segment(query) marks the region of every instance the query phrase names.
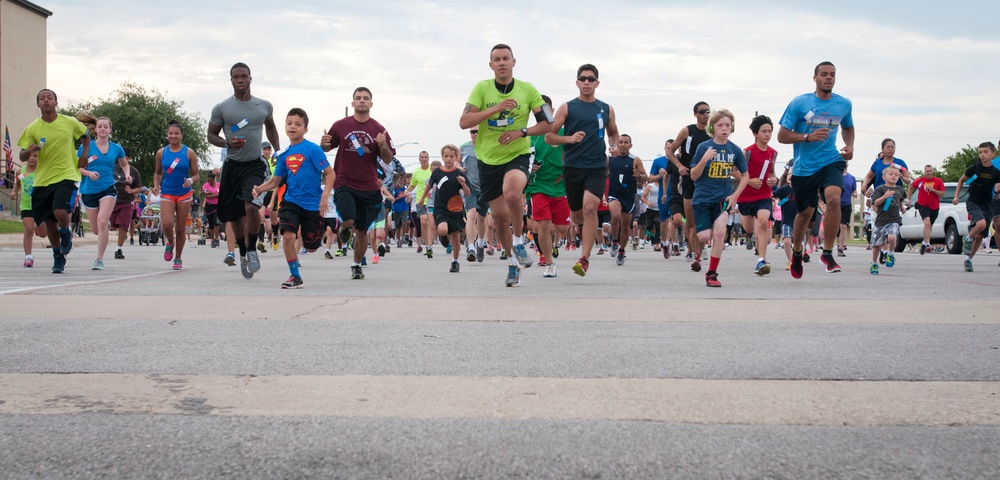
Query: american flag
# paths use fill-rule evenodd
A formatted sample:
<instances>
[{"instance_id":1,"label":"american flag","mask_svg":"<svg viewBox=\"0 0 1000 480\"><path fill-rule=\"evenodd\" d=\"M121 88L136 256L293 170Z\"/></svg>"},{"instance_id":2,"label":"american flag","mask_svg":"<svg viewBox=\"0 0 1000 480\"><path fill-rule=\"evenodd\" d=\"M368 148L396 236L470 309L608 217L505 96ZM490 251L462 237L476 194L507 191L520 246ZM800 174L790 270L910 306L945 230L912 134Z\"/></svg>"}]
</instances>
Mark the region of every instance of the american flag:
<instances>
[{"instance_id":1,"label":"american flag","mask_svg":"<svg viewBox=\"0 0 1000 480\"><path fill-rule=\"evenodd\" d=\"M6 170L11 171L13 167L12 147L10 139L9 131L9 127L5 125L5 133L3 145L3 149L5 160Z\"/></svg>"}]
</instances>

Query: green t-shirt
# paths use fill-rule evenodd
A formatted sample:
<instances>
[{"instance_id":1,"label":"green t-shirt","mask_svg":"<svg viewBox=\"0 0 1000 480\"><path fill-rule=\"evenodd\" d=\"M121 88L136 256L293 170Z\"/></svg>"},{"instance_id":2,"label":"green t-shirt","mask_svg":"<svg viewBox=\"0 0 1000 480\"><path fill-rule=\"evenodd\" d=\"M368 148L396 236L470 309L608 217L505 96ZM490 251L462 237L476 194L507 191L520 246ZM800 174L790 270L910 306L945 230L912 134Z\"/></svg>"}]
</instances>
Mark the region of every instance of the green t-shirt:
<instances>
[{"instance_id":1,"label":"green t-shirt","mask_svg":"<svg viewBox=\"0 0 1000 480\"><path fill-rule=\"evenodd\" d=\"M532 137L532 145L534 149L534 158L539 167L537 171L529 176L529 181L524 192L528 195L539 193L552 197L565 197L566 193L563 181L563 150L561 146L551 146L545 143L543 136ZM563 135L564 130L560 128L559 135Z\"/></svg>"},{"instance_id":2,"label":"green t-shirt","mask_svg":"<svg viewBox=\"0 0 1000 480\"><path fill-rule=\"evenodd\" d=\"M44 144L38 153L39 158L35 174L34 187L41 187L67 180L81 182L81 175L78 168L78 160L76 153L75 140L80 138L87 132L87 128L79 121L72 117L60 114L51 124L40 118L30 124L25 130L18 141L18 147L26 150L32 144L40 144L41 140L46 139Z\"/></svg>"},{"instance_id":3,"label":"green t-shirt","mask_svg":"<svg viewBox=\"0 0 1000 480\"><path fill-rule=\"evenodd\" d=\"M518 101L515 110L502 112L494 118L489 118L481 123L475 149L478 159L487 165L503 165L518 156L529 153L531 143L528 138L520 138L505 145L499 144L499 138L504 132L511 131L517 132L528 126L528 119L534 109L541 107L543 101L540 94L530 83L515 79L513 89L506 95L500 93L496 88L494 78L477 83L470 94L467 103L485 111L510 97Z\"/></svg>"},{"instance_id":4,"label":"green t-shirt","mask_svg":"<svg viewBox=\"0 0 1000 480\"><path fill-rule=\"evenodd\" d=\"M422 169L418 166L411 174L411 185L415 185L415 197L414 202L419 201L426 187L427 180L428 180L432 173L433 169L429 167L426 170Z\"/></svg>"},{"instance_id":5,"label":"green t-shirt","mask_svg":"<svg viewBox=\"0 0 1000 480\"><path fill-rule=\"evenodd\" d=\"M27 172L26 166L22 166L19 173L18 177L21 187L20 211L30 211L32 208L32 198L31 200L34 182L35 172Z\"/></svg>"}]
</instances>

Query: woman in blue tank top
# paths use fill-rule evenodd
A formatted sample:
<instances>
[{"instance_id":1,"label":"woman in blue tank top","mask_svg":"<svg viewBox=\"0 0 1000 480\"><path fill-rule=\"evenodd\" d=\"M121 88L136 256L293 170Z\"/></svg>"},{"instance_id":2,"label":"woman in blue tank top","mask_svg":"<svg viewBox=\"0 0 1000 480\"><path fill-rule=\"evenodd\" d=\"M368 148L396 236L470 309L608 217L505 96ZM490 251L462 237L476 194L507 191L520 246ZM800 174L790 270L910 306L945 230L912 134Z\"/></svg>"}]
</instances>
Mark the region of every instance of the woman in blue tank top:
<instances>
[{"instance_id":1,"label":"woman in blue tank top","mask_svg":"<svg viewBox=\"0 0 1000 480\"><path fill-rule=\"evenodd\" d=\"M164 255L164 261L173 261L173 270L182 270L181 256L186 238L184 227L190 214L193 196L192 184L198 175L198 162L194 151L182 144L183 134L181 125L175 119L168 124L167 133L168 145L157 151L155 165L153 194L161 194L161 205L160 216L166 244Z\"/></svg>"},{"instance_id":2,"label":"woman in blue tank top","mask_svg":"<svg viewBox=\"0 0 1000 480\"><path fill-rule=\"evenodd\" d=\"M100 270L104 268L103 259L109 240L109 221L115 207L117 195L114 174L116 163L123 162L125 157L124 150L117 144L109 140L112 129L111 121L106 117L99 117L92 126L96 137L90 148L87 167L79 169L82 180L80 188L81 202L87 214L92 231L98 236L97 257L93 263L92 270ZM122 166L125 172L129 172L127 164ZM82 147L77 151L80 155ZM131 181L130 177L125 180Z\"/></svg>"}]
</instances>

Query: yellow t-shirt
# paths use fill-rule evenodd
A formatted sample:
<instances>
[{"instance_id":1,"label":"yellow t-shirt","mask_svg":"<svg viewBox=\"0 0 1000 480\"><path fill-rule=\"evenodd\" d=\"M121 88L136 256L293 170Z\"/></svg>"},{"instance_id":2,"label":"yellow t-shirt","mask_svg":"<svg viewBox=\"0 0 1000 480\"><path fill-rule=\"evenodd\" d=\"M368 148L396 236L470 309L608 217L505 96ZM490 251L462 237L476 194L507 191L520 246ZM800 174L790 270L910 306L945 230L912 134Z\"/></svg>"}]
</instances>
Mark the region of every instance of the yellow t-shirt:
<instances>
[{"instance_id":1,"label":"yellow t-shirt","mask_svg":"<svg viewBox=\"0 0 1000 480\"><path fill-rule=\"evenodd\" d=\"M411 185L415 185L415 201L419 201L426 187L427 180L428 180L432 173L433 169L429 167L426 170L422 169L418 166L411 174Z\"/></svg>"},{"instance_id":2,"label":"yellow t-shirt","mask_svg":"<svg viewBox=\"0 0 1000 480\"><path fill-rule=\"evenodd\" d=\"M66 180L81 182L81 177L78 167L78 158L76 154L75 140L86 134L87 130L84 124L72 117L60 114L51 124L40 118L31 123L22 134L17 143L20 148L25 150L32 144L41 144L44 138L44 143L38 153L39 158L34 180L34 187L43 187Z\"/></svg>"},{"instance_id":3,"label":"yellow t-shirt","mask_svg":"<svg viewBox=\"0 0 1000 480\"><path fill-rule=\"evenodd\" d=\"M544 103L539 92L530 83L515 79L513 88L506 94L502 94L497 90L494 78L478 82L470 94L467 103L477 107L480 111L488 109L512 97L518 102L515 109L499 113L496 117L481 122L475 148L477 158L484 163L490 165L502 165L519 156L530 152L531 141L528 137L519 138L506 145L499 144L499 138L507 131L519 131L527 126L531 112Z\"/></svg>"}]
</instances>

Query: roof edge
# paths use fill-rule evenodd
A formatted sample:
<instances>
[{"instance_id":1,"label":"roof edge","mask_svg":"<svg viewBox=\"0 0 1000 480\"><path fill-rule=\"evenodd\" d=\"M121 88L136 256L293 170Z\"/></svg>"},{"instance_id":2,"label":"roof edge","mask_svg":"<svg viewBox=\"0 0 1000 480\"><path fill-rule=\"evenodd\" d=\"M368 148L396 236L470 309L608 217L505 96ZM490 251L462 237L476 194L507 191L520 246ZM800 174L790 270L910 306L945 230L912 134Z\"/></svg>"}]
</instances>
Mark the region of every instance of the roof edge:
<instances>
[{"instance_id":1,"label":"roof edge","mask_svg":"<svg viewBox=\"0 0 1000 480\"><path fill-rule=\"evenodd\" d=\"M21 6L25 8L46 18L52 16L54 13L32 2L25 0L9 0L13 3Z\"/></svg>"}]
</instances>

